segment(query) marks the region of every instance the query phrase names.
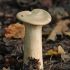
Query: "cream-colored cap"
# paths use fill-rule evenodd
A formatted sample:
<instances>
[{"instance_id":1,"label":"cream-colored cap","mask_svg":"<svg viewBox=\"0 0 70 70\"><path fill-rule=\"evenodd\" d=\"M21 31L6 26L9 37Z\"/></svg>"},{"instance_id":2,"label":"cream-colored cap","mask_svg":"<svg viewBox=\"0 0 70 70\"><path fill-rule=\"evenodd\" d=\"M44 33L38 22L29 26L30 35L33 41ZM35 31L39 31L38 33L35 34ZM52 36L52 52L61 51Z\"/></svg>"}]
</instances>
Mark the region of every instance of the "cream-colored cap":
<instances>
[{"instance_id":1,"label":"cream-colored cap","mask_svg":"<svg viewBox=\"0 0 70 70\"><path fill-rule=\"evenodd\" d=\"M20 21L28 23L34 25L44 25L48 24L51 20L51 15L46 11L42 9L35 9L31 11L23 11L18 13L17 15L17 19L21 20Z\"/></svg>"}]
</instances>

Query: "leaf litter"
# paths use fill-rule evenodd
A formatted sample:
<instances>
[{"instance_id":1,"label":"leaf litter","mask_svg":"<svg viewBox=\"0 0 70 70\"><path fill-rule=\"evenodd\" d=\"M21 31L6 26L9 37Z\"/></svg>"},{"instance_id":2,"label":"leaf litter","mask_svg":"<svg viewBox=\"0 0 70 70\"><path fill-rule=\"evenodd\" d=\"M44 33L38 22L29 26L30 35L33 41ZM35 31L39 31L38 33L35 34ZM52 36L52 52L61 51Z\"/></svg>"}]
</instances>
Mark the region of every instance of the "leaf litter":
<instances>
[{"instance_id":1,"label":"leaf litter","mask_svg":"<svg viewBox=\"0 0 70 70\"><path fill-rule=\"evenodd\" d=\"M4 67L10 66L11 69L13 69L13 70L20 70L20 69L23 70L23 51L24 51L24 49L23 50L21 49L23 45L24 46L24 39L23 39L25 35L24 33L21 35L22 32L25 30L23 29L23 31L22 32L20 32L20 29L22 29L22 28L18 28L18 31L17 31L17 28L16 28L15 24L17 24L17 20L16 20L16 17L13 14L16 14L19 11L19 9L15 8L12 6L12 9L11 6L8 6L12 4L7 5L7 3L3 3L3 5L0 6L3 6L5 13L3 11L1 11L3 14L2 15L0 15L1 21L0 21L0 57L1 59L0 59L0 67L2 69ZM62 19L62 20L59 20L57 23L52 23L52 22L48 26L49 26L48 28L47 27L43 27L43 30L45 28L45 32L43 32L42 37L43 38L43 41L44 43L43 43L43 60L44 60L44 70L55 70L56 69L56 70L70 70L70 36L69 33L67 33L68 36L64 35L65 32L68 30L69 30L69 27L68 27L69 23L65 23L65 20ZM38 59L32 58L31 57L29 58L29 68L31 68L33 70L33 67L38 70L38 66L40 66L39 60ZM13 29L14 32L12 33L12 31L10 32L10 29L12 29L12 26L11 25L14 25L15 26L15 28ZM61 38L58 37L57 34L61 35ZM14 12L10 13L11 9L13 11L14 8ZM51 61L49 60L50 58L52 56ZM8 29L9 26L11 27L10 29ZM51 41L48 42L49 38ZM52 34L52 36L51 37L49 37ZM19 34L16 36L16 34ZM4 4L5 6L3 6ZM1 8L1 10L3 9ZM64 22L65 24L63 24ZM16 31L14 31L15 29ZM10 32L10 34L8 34ZM65 17L68 18L68 17ZM59 21L59 24L58 24ZM4 31L7 31L7 32ZM12 13L14 13L12 14ZM4 14L6 14L4 15ZM66 19L64 18L64 19ZM54 22L55 22L56 20ZM61 21L63 21L61 22ZM21 26L22 27L22 25ZM50 28L48 29L48 28ZM4 30L4 29L6 29ZM14 36L12 37L12 36ZM8 37L10 37L8 38ZM21 38L23 38L21 39ZM57 39L57 38L59 38ZM54 40L52 41L52 40ZM48 56L48 55L50 55ZM6 6L6 7L5 6ZM22 8L21 8L22 9ZM16 10L17 10L17 11ZM1 13L0 13L1 14ZM60 16L61 17L61 16ZM17 26L18 27L18 26ZM61 28L60 27L61 27ZM59 28L60 28L60 29ZM47 29L47 30L46 29ZM56 29L57 29L57 30ZM19 32L18 31L19 31ZM7 32L8 32L8 33ZM24 35L23 35L24 34ZM45 54L45 55L44 55ZM33 62L32 62L33 61ZM14 65L15 64L15 65ZM27 67L26 68L27 68Z\"/></svg>"}]
</instances>

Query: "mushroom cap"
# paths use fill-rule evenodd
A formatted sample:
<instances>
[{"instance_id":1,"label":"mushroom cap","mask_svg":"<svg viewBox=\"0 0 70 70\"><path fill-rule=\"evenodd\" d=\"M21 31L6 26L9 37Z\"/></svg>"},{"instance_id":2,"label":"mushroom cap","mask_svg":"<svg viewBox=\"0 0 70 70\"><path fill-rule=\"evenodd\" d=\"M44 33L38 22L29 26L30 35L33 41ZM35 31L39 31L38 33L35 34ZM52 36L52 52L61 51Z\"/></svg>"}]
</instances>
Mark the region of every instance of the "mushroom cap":
<instances>
[{"instance_id":1,"label":"mushroom cap","mask_svg":"<svg viewBox=\"0 0 70 70\"><path fill-rule=\"evenodd\" d=\"M17 19L18 19L23 22L34 25L44 25L48 24L51 20L51 15L46 11L42 9L35 9L31 11L23 11L18 13L17 15Z\"/></svg>"}]
</instances>

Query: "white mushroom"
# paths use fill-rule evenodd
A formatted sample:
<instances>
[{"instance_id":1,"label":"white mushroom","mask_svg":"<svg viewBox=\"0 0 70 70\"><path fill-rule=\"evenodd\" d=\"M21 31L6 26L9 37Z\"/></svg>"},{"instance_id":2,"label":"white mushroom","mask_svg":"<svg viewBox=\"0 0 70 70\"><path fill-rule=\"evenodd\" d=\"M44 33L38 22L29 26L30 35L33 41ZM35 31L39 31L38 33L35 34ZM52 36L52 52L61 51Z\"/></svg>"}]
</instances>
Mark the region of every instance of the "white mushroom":
<instances>
[{"instance_id":1,"label":"white mushroom","mask_svg":"<svg viewBox=\"0 0 70 70\"><path fill-rule=\"evenodd\" d=\"M39 59L40 64L41 62L40 69L43 69L43 63L42 50L42 26L47 24L51 21L51 17L49 13L46 11L42 9L35 9L30 12L31 11L24 11L20 12L17 14L17 18L21 21L25 23L25 40L24 53L24 63L27 64L28 64L28 57L32 57L36 59Z\"/></svg>"}]
</instances>

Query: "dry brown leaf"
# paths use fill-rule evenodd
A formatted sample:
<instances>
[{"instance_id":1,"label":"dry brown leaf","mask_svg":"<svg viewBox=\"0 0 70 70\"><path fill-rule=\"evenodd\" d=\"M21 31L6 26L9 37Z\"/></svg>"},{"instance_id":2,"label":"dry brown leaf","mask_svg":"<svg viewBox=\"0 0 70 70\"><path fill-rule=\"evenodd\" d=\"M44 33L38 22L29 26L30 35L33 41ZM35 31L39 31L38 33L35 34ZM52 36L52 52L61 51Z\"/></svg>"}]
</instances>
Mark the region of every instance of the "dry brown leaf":
<instances>
[{"instance_id":1,"label":"dry brown leaf","mask_svg":"<svg viewBox=\"0 0 70 70\"><path fill-rule=\"evenodd\" d=\"M58 35L63 35L64 32L68 30L67 24L68 25L70 21L69 19L66 20L60 20L60 21L56 23L58 24L54 27L49 36L47 39L48 40L46 41L51 40L55 41L57 37L55 36Z\"/></svg>"},{"instance_id":2,"label":"dry brown leaf","mask_svg":"<svg viewBox=\"0 0 70 70\"><path fill-rule=\"evenodd\" d=\"M51 55L49 56L54 55L58 55L58 50L51 49L44 54L46 55Z\"/></svg>"},{"instance_id":3,"label":"dry brown leaf","mask_svg":"<svg viewBox=\"0 0 70 70\"><path fill-rule=\"evenodd\" d=\"M58 48L58 53L61 54L66 54L66 53L63 48L59 45Z\"/></svg>"},{"instance_id":4,"label":"dry brown leaf","mask_svg":"<svg viewBox=\"0 0 70 70\"><path fill-rule=\"evenodd\" d=\"M15 38L24 38L25 34L25 26L19 23L15 23L17 24L12 24L5 28L6 33L5 31L5 37L8 38L14 37Z\"/></svg>"}]
</instances>

